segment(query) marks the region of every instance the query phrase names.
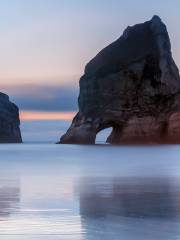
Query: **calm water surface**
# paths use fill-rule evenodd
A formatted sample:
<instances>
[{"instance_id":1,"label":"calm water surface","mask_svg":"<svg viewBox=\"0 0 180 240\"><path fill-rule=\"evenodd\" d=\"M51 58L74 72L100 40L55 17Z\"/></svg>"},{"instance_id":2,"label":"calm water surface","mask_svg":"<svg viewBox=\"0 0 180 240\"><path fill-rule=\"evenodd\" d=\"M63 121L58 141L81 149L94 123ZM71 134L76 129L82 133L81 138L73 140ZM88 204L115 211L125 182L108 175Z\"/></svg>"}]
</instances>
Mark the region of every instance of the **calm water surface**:
<instances>
[{"instance_id":1,"label":"calm water surface","mask_svg":"<svg viewBox=\"0 0 180 240\"><path fill-rule=\"evenodd\" d=\"M169 240L180 239L180 145L152 146L124 146L120 147L104 145L91 146L59 145L54 144L68 125L68 122L23 122L22 127L23 135L25 143L21 145L0 145L0 239L4 240L8 239L27 240L41 239L54 240L64 239L81 240L114 240L118 239L129 240L154 240L158 239ZM103 142L107 133L103 132L98 138L99 143Z\"/></svg>"}]
</instances>

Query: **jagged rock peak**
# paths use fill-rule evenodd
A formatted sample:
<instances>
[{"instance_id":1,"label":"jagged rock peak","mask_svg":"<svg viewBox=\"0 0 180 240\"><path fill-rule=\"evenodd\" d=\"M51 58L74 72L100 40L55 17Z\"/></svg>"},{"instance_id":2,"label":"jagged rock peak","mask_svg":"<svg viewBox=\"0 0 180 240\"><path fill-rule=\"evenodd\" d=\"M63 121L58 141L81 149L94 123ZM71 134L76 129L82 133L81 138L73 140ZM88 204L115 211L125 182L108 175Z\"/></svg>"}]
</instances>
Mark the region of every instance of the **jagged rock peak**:
<instances>
[{"instance_id":1,"label":"jagged rock peak","mask_svg":"<svg viewBox=\"0 0 180 240\"><path fill-rule=\"evenodd\" d=\"M127 28L121 37L98 53L86 66L84 75L80 78L79 111L67 133L60 140L61 143L82 143L91 144L95 143L96 134L104 128L112 127L113 131L108 139L109 143L124 143L175 142L180 142L180 80L179 71L172 57L170 39L165 25L158 16L154 16L150 21L132 26Z\"/></svg>"}]
</instances>

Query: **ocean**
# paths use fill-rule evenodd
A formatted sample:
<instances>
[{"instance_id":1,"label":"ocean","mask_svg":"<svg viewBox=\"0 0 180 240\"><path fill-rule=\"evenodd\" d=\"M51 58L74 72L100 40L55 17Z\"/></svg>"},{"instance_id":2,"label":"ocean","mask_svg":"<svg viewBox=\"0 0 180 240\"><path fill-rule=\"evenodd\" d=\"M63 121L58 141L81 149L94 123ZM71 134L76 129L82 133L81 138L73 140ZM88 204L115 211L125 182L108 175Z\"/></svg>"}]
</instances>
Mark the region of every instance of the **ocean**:
<instances>
[{"instance_id":1,"label":"ocean","mask_svg":"<svg viewBox=\"0 0 180 240\"><path fill-rule=\"evenodd\" d=\"M93 146L73 145L56 145L56 143L69 126L70 121L23 121L21 126L24 144L0 144L0 240L60 240L120 240L153 240L160 239L167 240L180 239L180 145L123 146L113 146L103 144L111 129L102 132L97 138L97 145Z\"/></svg>"}]
</instances>

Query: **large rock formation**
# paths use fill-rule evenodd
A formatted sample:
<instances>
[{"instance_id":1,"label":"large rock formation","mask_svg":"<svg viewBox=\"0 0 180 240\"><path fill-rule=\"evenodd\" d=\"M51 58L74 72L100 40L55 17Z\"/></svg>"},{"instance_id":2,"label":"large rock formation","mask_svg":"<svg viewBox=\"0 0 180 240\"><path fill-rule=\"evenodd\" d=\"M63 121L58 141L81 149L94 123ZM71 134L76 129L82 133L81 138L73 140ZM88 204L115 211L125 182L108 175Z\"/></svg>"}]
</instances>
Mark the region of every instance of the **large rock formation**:
<instances>
[{"instance_id":1,"label":"large rock formation","mask_svg":"<svg viewBox=\"0 0 180 240\"><path fill-rule=\"evenodd\" d=\"M21 134L20 129L19 110L17 106L9 101L9 97L6 94L0 93L0 143L18 143L22 142Z\"/></svg>"},{"instance_id":2,"label":"large rock formation","mask_svg":"<svg viewBox=\"0 0 180 240\"><path fill-rule=\"evenodd\" d=\"M180 142L180 78L178 69L172 57L171 50L171 45L166 27L158 16L154 16L150 21L127 28L119 39L104 49L93 59L88 64L85 69L85 73L80 80L79 112L74 119L72 125L65 135L61 138L60 143L74 143L91 144L95 143L96 133L111 126L113 130L107 141L112 144L131 143L173 143Z\"/></svg>"}]
</instances>

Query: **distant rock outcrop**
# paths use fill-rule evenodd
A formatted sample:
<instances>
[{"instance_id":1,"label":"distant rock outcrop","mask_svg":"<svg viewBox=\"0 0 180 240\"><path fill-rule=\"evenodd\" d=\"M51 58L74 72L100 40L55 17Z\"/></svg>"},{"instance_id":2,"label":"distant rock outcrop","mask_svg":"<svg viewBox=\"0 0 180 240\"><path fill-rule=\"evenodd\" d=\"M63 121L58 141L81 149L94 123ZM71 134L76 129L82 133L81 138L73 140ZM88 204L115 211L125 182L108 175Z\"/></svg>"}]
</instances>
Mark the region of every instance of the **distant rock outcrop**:
<instances>
[{"instance_id":1,"label":"distant rock outcrop","mask_svg":"<svg viewBox=\"0 0 180 240\"><path fill-rule=\"evenodd\" d=\"M178 69L172 57L171 50L171 45L166 27L158 16L154 16L150 21L127 28L119 39L104 49L93 59L88 64L85 69L85 73L82 77L80 81L79 112L74 119L70 128L65 135L61 138L60 143L94 144L97 132L112 126L113 130L107 141L112 144L137 143L180 143L180 78Z\"/></svg>"},{"instance_id":2,"label":"distant rock outcrop","mask_svg":"<svg viewBox=\"0 0 180 240\"><path fill-rule=\"evenodd\" d=\"M17 106L9 101L9 97L5 94L4 93L0 93L0 143L21 143L22 141L20 129L19 110Z\"/></svg>"}]
</instances>

